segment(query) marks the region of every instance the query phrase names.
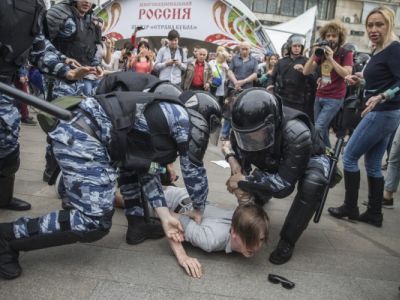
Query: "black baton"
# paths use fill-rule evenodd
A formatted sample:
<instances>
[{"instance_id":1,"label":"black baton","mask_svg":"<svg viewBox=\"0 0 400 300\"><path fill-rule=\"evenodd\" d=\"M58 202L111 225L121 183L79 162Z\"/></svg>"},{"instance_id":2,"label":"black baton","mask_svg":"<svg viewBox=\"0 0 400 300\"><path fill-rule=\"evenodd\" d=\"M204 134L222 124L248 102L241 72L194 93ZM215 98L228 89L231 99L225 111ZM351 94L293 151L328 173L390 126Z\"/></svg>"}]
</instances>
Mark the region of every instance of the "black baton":
<instances>
[{"instance_id":1,"label":"black baton","mask_svg":"<svg viewBox=\"0 0 400 300\"><path fill-rule=\"evenodd\" d=\"M73 115L70 111L66 110L32 95L28 94L10 86L0 82L0 92L1 92L16 99L21 102L25 103L39 109L56 117L57 118L67 121L71 119Z\"/></svg>"},{"instance_id":2,"label":"black baton","mask_svg":"<svg viewBox=\"0 0 400 300\"><path fill-rule=\"evenodd\" d=\"M315 214L314 219L313 218L314 223L318 223L320 219L326 200L328 192L330 188L330 183L336 167L344 142L344 138L342 137L337 140L337 141L335 146L334 155L330 158L332 162L331 167L329 171L328 182L325 188L323 196L320 204Z\"/></svg>"}]
</instances>

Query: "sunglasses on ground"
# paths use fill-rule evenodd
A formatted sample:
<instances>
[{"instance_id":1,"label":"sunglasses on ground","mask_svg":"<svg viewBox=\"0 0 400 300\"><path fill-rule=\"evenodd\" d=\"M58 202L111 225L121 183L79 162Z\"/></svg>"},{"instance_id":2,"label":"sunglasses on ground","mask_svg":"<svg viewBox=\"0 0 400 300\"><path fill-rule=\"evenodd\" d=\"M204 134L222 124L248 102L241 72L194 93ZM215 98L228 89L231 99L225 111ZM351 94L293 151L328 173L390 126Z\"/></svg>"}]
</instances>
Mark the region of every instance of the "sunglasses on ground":
<instances>
[{"instance_id":1,"label":"sunglasses on ground","mask_svg":"<svg viewBox=\"0 0 400 300\"><path fill-rule=\"evenodd\" d=\"M274 284L279 284L279 283L286 289L291 289L295 287L295 283L281 276L274 274L269 274L268 277L268 281Z\"/></svg>"}]
</instances>

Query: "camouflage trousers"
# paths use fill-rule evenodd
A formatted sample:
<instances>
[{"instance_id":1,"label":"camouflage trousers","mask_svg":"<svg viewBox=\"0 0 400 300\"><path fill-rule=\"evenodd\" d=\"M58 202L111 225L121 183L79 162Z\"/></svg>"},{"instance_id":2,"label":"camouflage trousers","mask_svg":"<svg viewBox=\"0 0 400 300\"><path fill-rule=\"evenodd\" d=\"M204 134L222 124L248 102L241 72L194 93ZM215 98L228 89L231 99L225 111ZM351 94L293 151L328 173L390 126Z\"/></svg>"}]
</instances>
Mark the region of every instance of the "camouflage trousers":
<instances>
[{"instance_id":1,"label":"camouflage trousers","mask_svg":"<svg viewBox=\"0 0 400 300\"><path fill-rule=\"evenodd\" d=\"M60 122L56 129L49 134L52 141L54 154L61 168L63 175L64 184L66 188L66 194L74 209L70 210L70 226L72 231L79 231L83 232L95 229L99 227L99 217L103 216L107 213L113 210L113 205L115 194L116 179L118 175L116 169L111 166L110 159L105 146L95 138L65 122ZM47 234L56 232L61 230L58 220L59 212L57 211L45 215L39 218L39 234ZM14 233L17 238L29 237L27 223L31 218L23 217L14 222Z\"/></svg>"}]
</instances>

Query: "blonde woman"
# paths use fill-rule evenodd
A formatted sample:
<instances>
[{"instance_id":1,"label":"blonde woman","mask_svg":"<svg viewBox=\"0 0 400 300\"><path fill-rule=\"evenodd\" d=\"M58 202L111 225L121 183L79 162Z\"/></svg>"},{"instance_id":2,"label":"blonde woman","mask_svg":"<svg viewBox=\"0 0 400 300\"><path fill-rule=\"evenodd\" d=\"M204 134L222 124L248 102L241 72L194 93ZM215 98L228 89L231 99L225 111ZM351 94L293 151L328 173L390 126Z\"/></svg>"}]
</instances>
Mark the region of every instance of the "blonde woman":
<instances>
[{"instance_id":1,"label":"blonde woman","mask_svg":"<svg viewBox=\"0 0 400 300\"><path fill-rule=\"evenodd\" d=\"M366 18L366 28L370 42L376 46L373 53L363 72L364 78L354 75L345 76L345 80L352 85L365 83L365 93L366 107L361 115L363 117L347 144L343 157L345 189L345 200L342 206L328 209L329 213L336 218L348 217L349 219L358 220L378 227L382 226L383 216L381 211L383 197L384 179L381 172L381 162L391 135L397 128L400 122L400 44L394 32L395 13L387 7L383 6L373 9ZM368 180L368 210L360 215L357 204L360 181L360 173L357 161L364 155Z\"/></svg>"},{"instance_id":2,"label":"blonde woman","mask_svg":"<svg viewBox=\"0 0 400 300\"><path fill-rule=\"evenodd\" d=\"M227 77L227 73L229 69L227 62L229 55L227 51L222 47L217 47L216 59L208 62L211 68L213 78L220 78L217 80L213 79L213 83L211 89L212 93L216 96L221 107L223 106L225 95L225 82ZM218 81L221 83L218 85Z\"/></svg>"}]
</instances>

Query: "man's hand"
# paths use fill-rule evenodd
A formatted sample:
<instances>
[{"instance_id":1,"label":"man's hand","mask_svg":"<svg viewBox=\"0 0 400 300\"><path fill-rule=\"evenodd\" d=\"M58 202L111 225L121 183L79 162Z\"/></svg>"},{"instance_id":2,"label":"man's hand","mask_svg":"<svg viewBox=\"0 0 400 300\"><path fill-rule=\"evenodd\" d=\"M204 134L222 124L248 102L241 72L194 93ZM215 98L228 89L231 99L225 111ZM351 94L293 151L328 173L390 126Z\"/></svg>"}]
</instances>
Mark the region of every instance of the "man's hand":
<instances>
[{"instance_id":1,"label":"man's hand","mask_svg":"<svg viewBox=\"0 0 400 300\"><path fill-rule=\"evenodd\" d=\"M245 180L245 176L242 174L240 173L232 175L229 179L228 179L226 183L228 191L231 193L235 192L233 191L239 188L238 186L238 182L240 181L244 181Z\"/></svg>"},{"instance_id":2,"label":"man's hand","mask_svg":"<svg viewBox=\"0 0 400 300\"><path fill-rule=\"evenodd\" d=\"M101 66L97 66L95 67L96 69L96 76L98 79L104 76L104 71L102 67Z\"/></svg>"},{"instance_id":3,"label":"man's hand","mask_svg":"<svg viewBox=\"0 0 400 300\"><path fill-rule=\"evenodd\" d=\"M300 64L297 64L292 67L297 71L301 72L302 74L304 67L304 66ZM268 87L267 88L268 90Z\"/></svg>"},{"instance_id":4,"label":"man's hand","mask_svg":"<svg viewBox=\"0 0 400 300\"><path fill-rule=\"evenodd\" d=\"M205 83L204 88L205 91L209 91L210 89L210 85L207 81L207 83Z\"/></svg>"},{"instance_id":5,"label":"man's hand","mask_svg":"<svg viewBox=\"0 0 400 300\"><path fill-rule=\"evenodd\" d=\"M325 56L327 60L332 61L333 61L333 56L334 52L333 51L329 46L325 46Z\"/></svg>"},{"instance_id":6,"label":"man's hand","mask_svg":"<svg viewBox=\"0 0 400 300\"><path fill-rule=\"evenodd\" d=\"M81 64L77 61L74 59L70 58L66 58L65 63L75 68L77 68L81 67Z\"/></svg>"},{"instance_id":7,"label":"man's hand","mask_svg":"<svg viewBox=\"0 0 400 300\"><path fill-rule=\"evenodd\" d=\"M378 96L374 96L370 97L366 103L366 108L362 111L361 116L362 117L363 117L368 113L373 110L376 105L382 101L382 99L381 95L376 95Z\"/></svg>"},{"instance_id":8,"label":"man's hand","mask_svg":"<svg viewBox=\"0 0 400 300\"><path fill-rule=\"evenodd\" d=\"M165 64L167 66L172 66L174 64L174 60L170 59L166 61Z\"/></svg>"},{"instance_id":9,"label":"man's hand","mask_svg":"<svg viewBox=\"0 0 400 300\"><path fill-rule=\"evenodd\" d=\"M349 85L359 85L360 83L361 78L359 76L355 75L347 75L344 79L346 84Z\"/></svg>"},{"instance_id":10,"label":"man's hand","mask_svg":"<svg viewBox=\"0 0 400 300\"><path fill-rule=\"evenodd\" d=\"M190 217L192 219L198 224L201 224L202 219L203 215L200 211L194 210L190 211L188 211L183 214L186 215Z\"/></svg>"},{"instance_id":11,"label":"man's hand","mask_svg":"<svg viewBox=\"0 0 400 300\"><path fill-rule=\"evenodd\" d=\"M173 60L173 64L174 62L175 66L180 67L181 65L181 61L177 60Z\"/></svg>"},{"instance_id":12,"label":"man's hand","mask_svg":"<svg viewBox=\"0 0 400 300\"><path fill-rule=\"evenodd\" d=\"M171 182L175 182L179 177L177 175L175 170L174 165L172 162L171 164L167 164L166 168L167 170L168 175L169 173L169 178Z\"/></svg>"},{"instance_id":13,"label":"man's hand","mask_svg":"<svg viewBox=\"0 0 400 300\"><path fill-rule=\"evenodd\" d=\"M176 242L182 242L184 241L184 237L183 233L184 231L181 224L179 220L174 217L170 215L169 216L162 218L160 216L163 228L166 235L169 238Z\"/></svg>"},{"instance_id":14,"label":"man's hand","mask_svg":"<svg viewBox=\"0 0 400 300\"><path fill-rule=\"evenodd\" d=\"M179 264L183 267L188 275L195 278L201 278L202 274L203 276L202 267L198 260L195 258L190 257L186 255L185 257L179 258L178 259Z\"/></svg>"},{"instance_id":15,"label":"man's hand","mask_svg":"<svg viewBox=\"0 0 400 300\"><path fill-rule=\"evenodd\" d=\"M79 80L90 74L96 74L96 68L92 67L80 67L78 68L69 70L66 75L66 79L72 81Z\"/></svg>"}]
</instances>

